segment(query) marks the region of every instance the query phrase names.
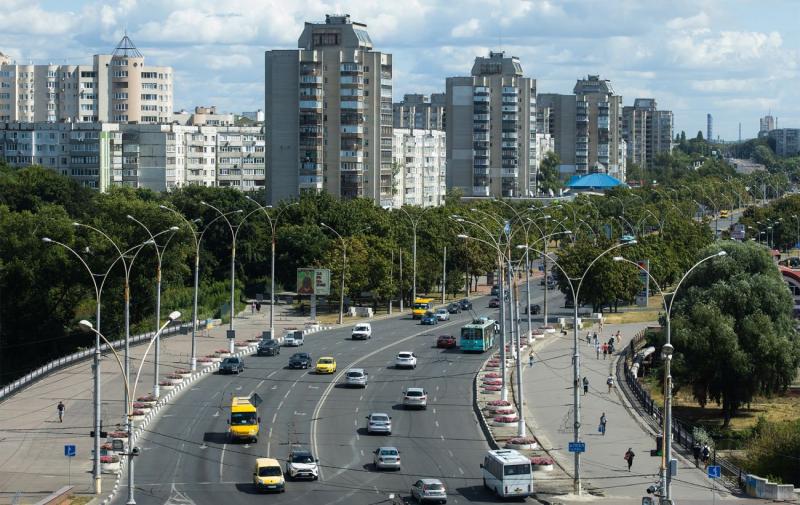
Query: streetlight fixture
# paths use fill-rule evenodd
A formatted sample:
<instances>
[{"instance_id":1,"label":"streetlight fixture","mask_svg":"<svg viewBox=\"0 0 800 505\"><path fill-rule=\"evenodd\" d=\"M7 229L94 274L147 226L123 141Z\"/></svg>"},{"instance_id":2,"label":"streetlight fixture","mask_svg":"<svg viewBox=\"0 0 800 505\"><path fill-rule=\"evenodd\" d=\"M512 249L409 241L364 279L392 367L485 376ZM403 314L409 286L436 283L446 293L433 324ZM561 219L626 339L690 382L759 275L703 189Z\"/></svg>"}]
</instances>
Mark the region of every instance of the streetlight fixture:
<instances>
[{"instance_id":1,"label":"streetlight fixture","mask_svg":"<svg viewBox=\"0 0 800 505\"><path fill-rule=\"evenodd\" d=\"M128 498L126 505L135 505L134 488L135 484L134 477L134 462L133 457L139 454L138 448L133 448L133 400L143 364L152 344L161 334L165 328L180 317L181 313L176 310L169 314L168 319L157 331L150 341L141 359L132 387L127 373L127 369L122 362L112 343L108 341L104 335L93 327L92 323L86 320L82 320L78 323L81 330L88 333L93 333L105 342L113 354L122 374L125 391L125 405L127 422L126 426L128 443L126 456L128 460L127 464Z\"/></svg>"},{"instance_id":2,"label":"streetlight fixture","mask_svg":"<svg viewBox=\"0 0 800 505\"><path fill-rule=\"evenodd\" d=\"M340 302L338 324L343 324L343 306L345 282L345 274L347 257L346 256L346 242L341 234L337 232L334 228L320 221L320 226L326 228L334 233L340 240L342 244L343 257L340 291ZM370 228L370 226L366 226L356 233L360 233Z\"/></svg>"},{"instance_id":3,"label":"streetlight fixture","mask_svg":"<svg viewBox=\"0 0 800 505\"><path fill-rule=\"evenodd\" d=\"M417 227L424 214L430 207L423 207L422 209L415 219L407 210L402 207L397 207L397 209L403 212L408 218L412 225L413 234L412 263L413 261L412 288L412 307L416 299L416 289L417 249Z\"/></svg>"},{"instance_id":4,"label":"streetlight fixture","mask_svg":"<svg viewBox=\"0 0 800 505\"><path fill-rule=\"evenodd\" d=\"M637 263L621 256L613 257L614 261L630 263L647 274L654 283L661 294L665 312L666 334L666 342L662 349L662 355L664 359L664 414L663 424L664 444L660 469L661 479L661 488L664 495L663 498L666 503L671 503L671 476L668 470L668 466L671 459L672 435L672 387L671 362L674 349L671 343L671 312L678 290L683 282L695 268L706 261L727 255L726 251L722 250L714 254L706 257L695 263L682 277L678 282L674 290L670 293L664 293L659 284L649 271ZM666 295L671 295L668 304Z\"/></svg>"}]
</instances>

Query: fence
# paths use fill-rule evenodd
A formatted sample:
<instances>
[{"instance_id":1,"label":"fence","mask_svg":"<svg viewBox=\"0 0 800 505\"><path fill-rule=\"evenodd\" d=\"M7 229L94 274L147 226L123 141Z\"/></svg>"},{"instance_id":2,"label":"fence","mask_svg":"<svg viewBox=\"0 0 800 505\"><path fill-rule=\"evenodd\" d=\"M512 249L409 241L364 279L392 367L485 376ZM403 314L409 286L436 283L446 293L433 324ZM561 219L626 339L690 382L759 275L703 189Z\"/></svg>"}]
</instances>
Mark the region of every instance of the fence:
<instances>
[{"instance_id":1,"label":"fence","mask_svg":"<svg viewBox=\"0 0 800 505\"><path fill-rule=\"evenodd\" d=\"M656 404L649 393L640 383L637 377L631 370L631 366L638 350L645 338L646 330L642 330L632 339L625 351L625 356L623 361L625 381L631 392L640 405L644 413L650 416L648 423L656 429L659 433L663 432L664 413ZM691 454L695 443L694 432L694 426L672 416L672 441L684 447ZM712 452L713 464L721 467L723 475L736 483L737 487L743 487L746 476L746 472L725 458L718 456L715 448Z\"/></svg>"},{"instance_id":2,"label":"fence","mask_svg":"<svg viewBox=\"0 0 800 505\"><path fill-rule=\"evenodd\" d=\"M2 401L13 393L22 388L58 369L62 368L93 356L95 351L94 347L78 352L56 359L16 380L0 389L0 401ZM166 336L181 332L187 329L191 330L191 323L186 323L174 326L167 328L162 332L162 336ZM147 333L130 337L130 343L134 344L148 341L154 336L155 332L149 332ZM122 339L111 342L115 349L123 348L126 340ZM109 344L102 344L100 348L101 352L109 351Z\"/></svg>"}]
</instances>

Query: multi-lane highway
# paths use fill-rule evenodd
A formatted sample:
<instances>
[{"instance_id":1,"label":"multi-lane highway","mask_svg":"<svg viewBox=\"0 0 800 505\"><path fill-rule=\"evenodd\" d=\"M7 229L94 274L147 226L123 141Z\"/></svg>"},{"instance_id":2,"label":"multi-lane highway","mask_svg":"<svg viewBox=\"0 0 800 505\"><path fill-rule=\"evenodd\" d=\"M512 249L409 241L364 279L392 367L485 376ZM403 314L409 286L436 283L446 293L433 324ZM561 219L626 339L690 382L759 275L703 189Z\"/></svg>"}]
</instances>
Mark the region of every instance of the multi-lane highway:
<instances>
[{"instance_id":1,"label":"multi-lane highway","mask_svg":"<svg viewBox=\"0 0 800 505\"><path fill-rule=\"evenodd\" d=\"M313 371L287 369L288 357L298 349L284 347L279 357L247 357L245 372L239 376L208 375L178 396L148 428L138 444L143 451L136 464L136 501L141 504L224 504L253 503L264 499L251 487L254 459L269 456L284 462L293 443L309 448L320 459L321 477L317 482L287 482L286 493L268 498L277 503L369 504L388 500L390 492L408 500L410 484L423 477L440 478L447 487L450 503L495 501L483 489L479 464L488 447L472 408L472 383L474 374L488 355L463 354L457 350L436 349L435 338L442 333L456 335L471 316L464 312L434 326L423 326L406 316L373 322L373 338L366 341L350 341L350 326L309 335L301 350L310 353L315 360L324 355L336 357L339 371L332 375L315 375ZM231 395L247 396L254 392L265 400L259 408L262 432L257 443L230 443L226 435ZM372 466L373 449L385 445L399 448L403 467L399 472L377 472ZM428 410L402 410L402 389L412 386L424 387L429 393ZM392 416L393 430L391 436L366 435L366 416L371 412L384 412ZM369 386L365 389L342 388L343 373L352 366L369 371ZM417 369L394 369L394 359L398 351L414 351L418 357ZM475 311L480 315L497 316L487 308L488 297L475 300ZM127 490L122 488L115 503L124 503Z\"/></svg>"}]
</instances>

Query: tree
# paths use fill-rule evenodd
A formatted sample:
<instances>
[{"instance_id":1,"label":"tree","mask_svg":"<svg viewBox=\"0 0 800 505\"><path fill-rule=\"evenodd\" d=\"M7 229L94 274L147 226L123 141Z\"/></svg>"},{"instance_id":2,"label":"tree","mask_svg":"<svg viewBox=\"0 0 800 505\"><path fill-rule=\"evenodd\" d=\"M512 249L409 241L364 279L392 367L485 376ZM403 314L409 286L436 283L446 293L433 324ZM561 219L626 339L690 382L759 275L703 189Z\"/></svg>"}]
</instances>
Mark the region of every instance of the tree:
<instances>
[{"instance_id":1,"label":"tree","mask_svg":"<svg viewBox=\"0 0 800 505\"><path fill-rule=\"evenodd\" d=\"M551 190L555 195L562 186L559 171L560 160L558 154L552 151L548 151L541 162L538 175L539 181L539 191L543 193L549 193Z\"/></svg>"}]
</instances>

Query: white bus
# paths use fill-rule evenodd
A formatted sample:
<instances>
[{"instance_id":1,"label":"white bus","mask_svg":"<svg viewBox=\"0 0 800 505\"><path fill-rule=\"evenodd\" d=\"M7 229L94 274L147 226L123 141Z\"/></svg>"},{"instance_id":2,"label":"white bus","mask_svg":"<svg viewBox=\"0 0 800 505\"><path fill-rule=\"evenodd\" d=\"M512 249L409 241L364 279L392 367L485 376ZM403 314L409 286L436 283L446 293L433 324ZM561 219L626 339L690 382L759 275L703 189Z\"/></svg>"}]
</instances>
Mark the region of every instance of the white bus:
<instances>
[{"instance_id":1,"label":"white bus","mask_svg":"<svg viewBox=\"0 0 800 505\"><path fill-rule=\"evenodd\" d=\"M480 465L483 470L483 485L498 497L525 497L533 495L533 478L530 459L515 450L505 449L503 450L490 450L485 457L484 462Z\"/></svg>"}]
</instances>

